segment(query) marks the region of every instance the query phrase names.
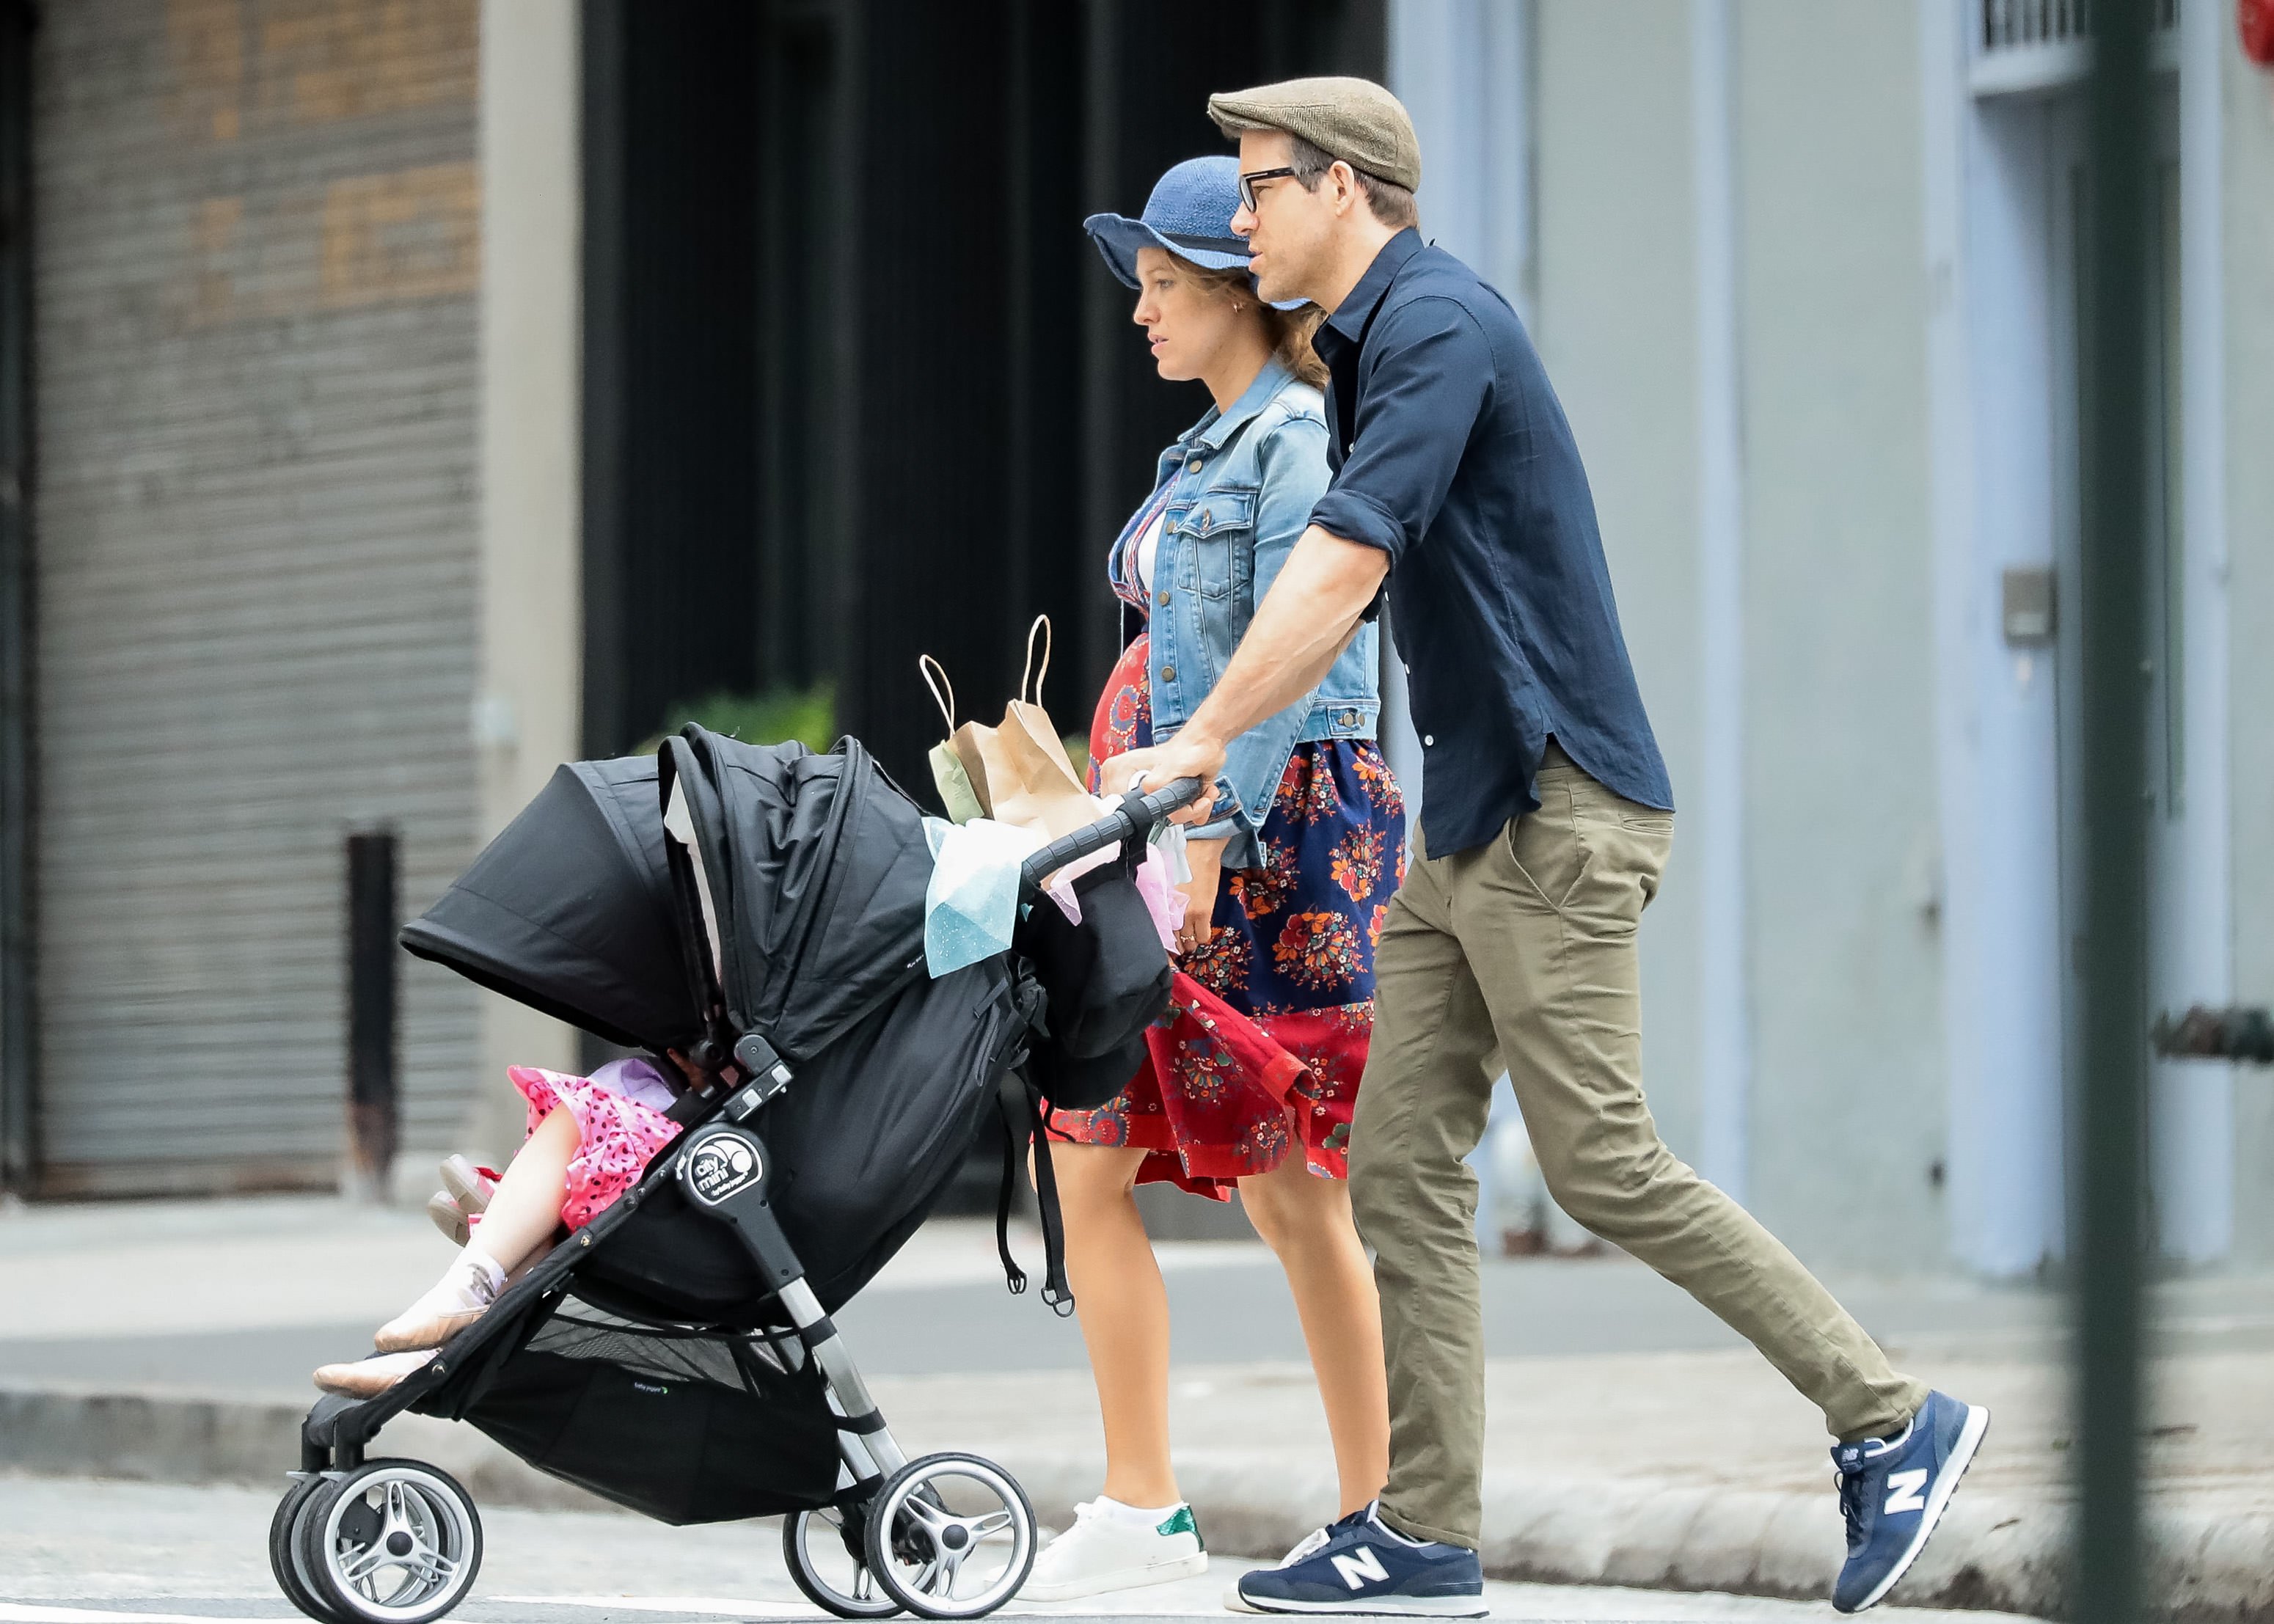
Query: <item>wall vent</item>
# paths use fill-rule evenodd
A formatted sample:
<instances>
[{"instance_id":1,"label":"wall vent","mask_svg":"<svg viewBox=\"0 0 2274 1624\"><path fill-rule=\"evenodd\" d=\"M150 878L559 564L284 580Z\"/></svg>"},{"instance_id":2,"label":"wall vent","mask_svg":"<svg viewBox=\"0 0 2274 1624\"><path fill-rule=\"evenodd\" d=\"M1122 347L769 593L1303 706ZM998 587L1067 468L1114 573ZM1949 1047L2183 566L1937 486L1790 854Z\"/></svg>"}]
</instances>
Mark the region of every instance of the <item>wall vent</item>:
<instances>
[{"instance_id":1,"label":"wall vent","mask_svg":"<svg viewBox=\"0 0 2274 1624\"><path fill-rule=\"evenodd\" d=\"M1977 95L2039 94L2077 83L2089 72L2096 0L1980 0L1971 80ZM2176 66L2176 37L2180 0L2150 0L2157 67L2167 70Z\"/></svg>"}]
</instances>

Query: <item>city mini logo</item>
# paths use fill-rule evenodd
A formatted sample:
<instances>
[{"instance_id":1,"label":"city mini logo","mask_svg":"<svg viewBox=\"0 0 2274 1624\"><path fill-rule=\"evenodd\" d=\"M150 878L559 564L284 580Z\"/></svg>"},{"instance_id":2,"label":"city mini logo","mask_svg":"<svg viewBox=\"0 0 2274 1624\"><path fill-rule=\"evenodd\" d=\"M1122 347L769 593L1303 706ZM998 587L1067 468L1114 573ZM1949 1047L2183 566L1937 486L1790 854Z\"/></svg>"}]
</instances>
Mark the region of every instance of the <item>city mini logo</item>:
<instances>
[{"instance_id":1,"label":"city mini logo","mask_svg":"<svg viewBox=\"0 0 2274 1624\"><path fill-rule=\"evenodd\" d=\"M688 1171L691 1193L708 1205L718 1205L757 1182L762 1173L756 1144L734 1133L719 1133L697 1147L690 1154Z\"/></svg>"},{"instance_id":2,"label":"city mini logo","mask_svg":"<svg viewBox=\"0 0 2274 1624\"><path fill-rule=\"evenodd\" d=\"M1928 1470L1921 1469L1890 1473L1888 1479L1889 1493L1883 1508L1884 1515L1893 1515L1901 1512L1922 1512L1926 1508L1923 1492L1930 1475Z\"/></svg>"},{"instance_id":3,"label":"city mini logo","mask_svg":"<svg viewBox=\"0 0 2274 1624\"><path fill-rule=\"evenodd\" d=\"M1354 1591L1361 1590L1367 1582L1385 1583L1389 1576L1377 1553L1372 1547L1362 1545L1349 1553L1337 1553L1330 1558L1331 1564L1348 1587Z\"/></svg>"}]
</instances>

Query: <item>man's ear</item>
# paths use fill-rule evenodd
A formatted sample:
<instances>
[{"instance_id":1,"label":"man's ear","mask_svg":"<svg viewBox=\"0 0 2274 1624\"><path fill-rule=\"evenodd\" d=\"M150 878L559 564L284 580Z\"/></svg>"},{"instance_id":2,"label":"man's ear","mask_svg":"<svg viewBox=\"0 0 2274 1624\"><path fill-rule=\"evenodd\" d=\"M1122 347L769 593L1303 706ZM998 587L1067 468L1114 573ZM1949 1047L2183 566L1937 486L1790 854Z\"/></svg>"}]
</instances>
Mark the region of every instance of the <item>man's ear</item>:
<instances>
[{"instance_id":1,"label":"man's ear","mask_svg":"<svg viewBox=\"0 0 2274 1624\"><path fill-rule=\"evenodd\" d=\"M1334 209L1338 216L1347 213L1352 205L1359 199L1359 192L1356 173L1352 166L1344 161L1337 160L1329 166L1329 176L1336 188L1337 195L1334 200Z\"/></svg>"}]
</instances>

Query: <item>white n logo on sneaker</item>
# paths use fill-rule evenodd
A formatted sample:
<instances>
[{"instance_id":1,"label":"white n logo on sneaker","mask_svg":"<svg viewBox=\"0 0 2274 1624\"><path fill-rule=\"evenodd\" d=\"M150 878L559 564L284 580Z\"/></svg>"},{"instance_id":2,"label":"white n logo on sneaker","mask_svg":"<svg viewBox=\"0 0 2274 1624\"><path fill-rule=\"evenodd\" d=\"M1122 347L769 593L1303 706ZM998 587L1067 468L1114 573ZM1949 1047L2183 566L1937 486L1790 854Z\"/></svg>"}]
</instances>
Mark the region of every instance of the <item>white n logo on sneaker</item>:
<instances>
[{"instance_id":1,"label":"white n logo on sneaker","mask_svg":"<svg viewBox=\"0 0 2274 1624\"><path fill-rule=\"evenodd\" d=\"M1336 1554L1330 1558L1332 1566L1352 1590L1359 1591L1367 1581L1386 1582L1389 1576L1377 1554L1371 1547L1360 1545L1351 1554Z\"/></svg>"},{"instance_id":2,"label":"white n logo on sneaker","mask_svg":"<svg viewBox=\"0 0 2274 1624\"><path fill-rule=\"evenodd\" d=\"M1883 1508L1883 1514L1891 1515L1900 1512L1922 1512L1926 1508L1923 1492L1930 1476L1928 1470L1920 1469L1891 1473L1887 1480L1890 1492Z\"/></svg>"}]
</instances>

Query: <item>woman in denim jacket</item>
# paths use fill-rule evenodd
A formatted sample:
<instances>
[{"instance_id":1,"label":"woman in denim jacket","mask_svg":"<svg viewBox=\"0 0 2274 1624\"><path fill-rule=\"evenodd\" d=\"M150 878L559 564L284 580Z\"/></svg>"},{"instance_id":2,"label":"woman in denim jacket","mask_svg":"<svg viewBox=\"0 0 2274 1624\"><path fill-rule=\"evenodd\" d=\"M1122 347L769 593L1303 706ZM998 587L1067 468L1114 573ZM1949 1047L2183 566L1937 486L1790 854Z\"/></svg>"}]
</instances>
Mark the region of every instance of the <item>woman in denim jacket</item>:
<instances>
[{"instance_id":1,"label":"woman in denim jacket","mask_svg":"<svg viewBox=\"0 0 2274 1624\"><path fill-rule=\"evenodd\" d=\"M1247 1215L1285 1267L1324 1401L1346 1515L1373 1500L1388 1471L1388 1423L1378 1302L1344 1184L1348 1130L1372 1021L1374 943L1405 863L1404 803L1376 743L1376 640L1368 625L1313 695L1235 741L1219 786L1224 815L1196 832L1171 1011L1148 1035L1149 1061L1119 1096L1097 1111L1055 1113L1051 1123L1070 1273L1103 1414L1108 1460L1104 1492L1040 1557L1024 1595L1053 1601L1176 1579L1204 1569L1205 1552L1170 1462L1167 1420L1169 1326L1165 1291L1132 1193L1136 1184L1160 1180L1221 1201L1238 1184ZM1134 312L1163 378L1203 381L1215 406L1160 457L1155 490L1126 526L1109 556L1111 589L1146 621L1106 685L1092 730L1092 756L1101 762L1166 738L1187 719L1217 680L1329 482L1321 366L1308 343L1318 312L1271 309L1255 298L1244 242L1228 231L1238 201L1236 162L1215 156L1178 164L1156 184L1141 221L1100 214L1085 222L1112 271L1140 293Z\"/></svg>"}]
</instances>

